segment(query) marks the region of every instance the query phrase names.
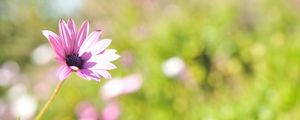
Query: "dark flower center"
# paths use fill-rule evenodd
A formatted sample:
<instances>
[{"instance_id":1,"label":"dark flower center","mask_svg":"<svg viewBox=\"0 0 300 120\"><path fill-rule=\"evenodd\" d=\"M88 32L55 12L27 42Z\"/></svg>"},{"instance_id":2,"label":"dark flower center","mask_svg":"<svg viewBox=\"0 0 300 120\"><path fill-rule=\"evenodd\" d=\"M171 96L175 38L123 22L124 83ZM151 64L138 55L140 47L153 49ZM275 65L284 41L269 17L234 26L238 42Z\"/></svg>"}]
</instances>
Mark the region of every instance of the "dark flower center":
<instances>
[{"instance_id":1,"label":"dark flower center","mask_svg":"<svg viewBox=\"0 0 300 120\"><path fill-rule=\"evenodd\" d=\"M81 58L77 55L70 55L66 58L66 62L68 66L75 66L79 68L81 68L83 62Z\"/></svg>"}]
</instances>

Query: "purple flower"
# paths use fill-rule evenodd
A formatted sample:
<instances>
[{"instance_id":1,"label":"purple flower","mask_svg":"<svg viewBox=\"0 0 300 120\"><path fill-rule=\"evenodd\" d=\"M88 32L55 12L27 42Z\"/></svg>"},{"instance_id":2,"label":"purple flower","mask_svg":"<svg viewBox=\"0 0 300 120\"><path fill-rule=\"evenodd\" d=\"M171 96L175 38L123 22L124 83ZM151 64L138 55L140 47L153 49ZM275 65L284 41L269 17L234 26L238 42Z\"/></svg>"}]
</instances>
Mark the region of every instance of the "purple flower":
<instances>
[{"instance_id":1,"label":"purple flower","mask_svg":"<svg viewBox=\"0 0 300 120\"><path fill-rule=\"evenodd\" d=\"M42 30L43 35L47 38L51 46L54 51L56 60L61 64L61 66L58 71L58 76L59 80L64 80L70 75L72 71L77 73L81 77L89 80L93 79L97 81L102 77L107 79L111 79L111 76L107 70L115 69L117 67L110 62L118 59L120 56L116 54L116 50L112 49L105 49L110 45L111 41L110 39L105 39L98 41L102 31L98 30L92 32L92 33L88 34L89 28L89 21L84 21L78 31L77 31L75 23L72 19L68 19L67 23L63 20L59 20L59 35L56 34L48 30Z\"/></svg>"}]
</instances>

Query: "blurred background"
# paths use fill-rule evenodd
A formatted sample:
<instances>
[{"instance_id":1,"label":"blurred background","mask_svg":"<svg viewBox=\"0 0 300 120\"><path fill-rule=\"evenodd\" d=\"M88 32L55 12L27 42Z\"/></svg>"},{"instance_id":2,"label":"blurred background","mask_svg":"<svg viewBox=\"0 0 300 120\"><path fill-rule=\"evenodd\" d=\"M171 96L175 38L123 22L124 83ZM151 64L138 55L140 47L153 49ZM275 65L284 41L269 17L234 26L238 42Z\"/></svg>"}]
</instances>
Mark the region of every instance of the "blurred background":
<instances>
[{"instance_id":1,"label":"blurred background","mask_svg":"<svg viewBox=\"0 0 300 120\"><path fill-rule=\"evenodd\" d=\"M300 120L300 25L300 0L160 0L113 0L107 1L89 0L53 0L49 1L33 0L0 0L0 120L14 120L19 116L25 120L33 119L49 97L58 81L55 75L59 64L53 59L53 55L46 38L41 34L41 30L47 29L58 33L58 19L64 19L73 18L78 26L86 19L90 21L90 31L100 29L104 31L102 38L110 38L114 41L109 47L117 50L122 57L113 63L119 68L109 72L113 75L113 80L104 80L100 82L84 80L73 74L66 81L56 99L44 116L44 120L137 120L141 119L154 120L230 120L238 119L249 120Z\"/></svg>"}]
</instances>

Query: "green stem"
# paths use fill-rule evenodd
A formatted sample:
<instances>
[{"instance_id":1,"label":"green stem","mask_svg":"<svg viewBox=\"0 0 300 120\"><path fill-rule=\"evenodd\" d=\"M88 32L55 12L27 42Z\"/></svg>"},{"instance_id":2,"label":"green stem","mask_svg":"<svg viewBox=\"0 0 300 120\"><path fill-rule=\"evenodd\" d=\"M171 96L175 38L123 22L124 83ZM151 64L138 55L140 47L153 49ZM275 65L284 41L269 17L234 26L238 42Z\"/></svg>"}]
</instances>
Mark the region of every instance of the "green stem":
<instances>
[{"instance_id":1,"label":"green stem","mask_svg":"<svg viewBox=\"0 0 300 120\"><path fill-rule=\"evenodd\" d=\"M56 87L54 91L49 99L45 105L44 105L42 109L39 113L35 119L36 120L40 120L43 115L46 111L51 103L53 102L55 97L56 97L58 93L61 88L62 85L65 80L61 80L61 82L60 80Z\"/></svg>"}]
</instances>

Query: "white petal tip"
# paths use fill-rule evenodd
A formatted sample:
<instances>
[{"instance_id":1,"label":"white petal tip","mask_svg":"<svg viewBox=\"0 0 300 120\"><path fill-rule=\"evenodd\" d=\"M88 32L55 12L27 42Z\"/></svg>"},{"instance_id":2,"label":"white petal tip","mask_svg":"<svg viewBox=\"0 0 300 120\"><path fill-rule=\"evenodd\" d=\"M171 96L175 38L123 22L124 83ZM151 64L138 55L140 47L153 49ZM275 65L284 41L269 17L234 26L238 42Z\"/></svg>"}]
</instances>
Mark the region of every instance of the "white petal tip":
<instances>
[{"instance_id":1,"label":"white petal tip","mask_svg":"<svg viewBox=\"0 0 300 120\"><path fill-rule=\"evenodd\" d=\"M70 66L70 68L74 71L78 71L80 69L76 66Z\"/></svg>"},{"instance_id":2,"label":"white petal tip","mask_svg":"<svg viewBox=\"0 0 300 120\"><path fill-rule=\"evenodd\" d=\"M42 30L42 34L46 37L48 38L49 32L48 30Z\"/></svg>"},{"instance_id":3,"label":"white petal tip","mask_svg":"<svg viewBox=\"0 0 300 120\"><path fill-rule=\"evenodd\" d=\"M121 57L121 56L117 54L115 55L117 60L119 58Z\"/></svg>"},{"instance_id":4,"label":"white petal tip","mask_svg":"<svg viewBox=\"0 0 300 120\"><path fill-rule=\"evenodd\" d=\"M111 39L101 39L104 41L111 42L113 40Z\"/></svg>"}]
</instances>

